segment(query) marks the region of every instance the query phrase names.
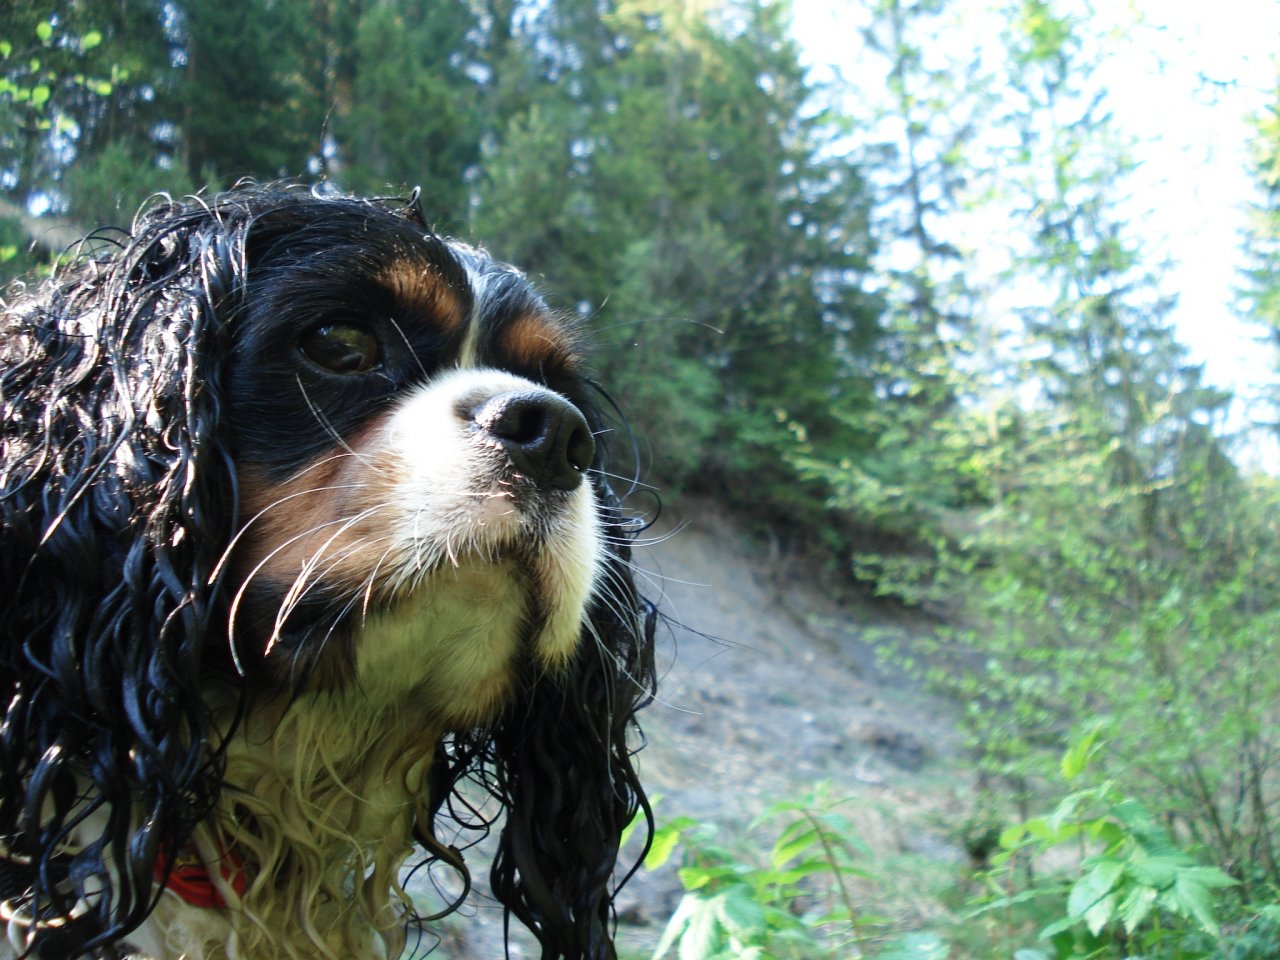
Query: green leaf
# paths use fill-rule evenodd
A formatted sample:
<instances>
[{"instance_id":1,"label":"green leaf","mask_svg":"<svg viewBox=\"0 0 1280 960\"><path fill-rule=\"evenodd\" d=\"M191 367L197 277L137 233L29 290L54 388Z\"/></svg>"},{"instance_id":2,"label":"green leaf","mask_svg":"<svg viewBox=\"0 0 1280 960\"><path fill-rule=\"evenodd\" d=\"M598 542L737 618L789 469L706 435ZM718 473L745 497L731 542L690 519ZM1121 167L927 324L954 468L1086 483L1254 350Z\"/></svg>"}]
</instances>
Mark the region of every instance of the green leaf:
<instances>
[{"instance_id":1,"label":"green leaf","mask_svg":"<svg viewBox=\"0 0 1280 960\"><path fill-rule=\"evenodd\" d=\"M1142 885L1133 887L1121 903L1118 909L1118 914L1126 932L1133 934L1147 917L1156 901L1157 892L1154 888Z\"/></svg>"},{"instance_id":2,"label":"green leaf","mask_svg":"<svg viewBox=\"0 0 1280 960\"><path fill-rule=\"evenodd\" d=\"M103 37L100 31L93 30L87 33L81 38L81 47L85 50L89 50L94 48L101 44Z\"/></svg>"},{"instance_id":3,"label":"green leaf","mask_svg":"<svg viewBox=\"0 0 1280 960\"><path fill-rule=\"evenodd\" d=\"M771 855L771 860L774 867L780 867L800 855L806 852L819 841L819 834L816 828L811 827L802 831L798 835L784 841L780 839L778 843L774 845Z\"/></svg>"},{"instance_id":4,"label":"green leaf","mask_svg":"<svg viewBox=\"0 0 1280 960\"><path fill-rule=\"evenodd\" d=\"M1042 930L1038 935L1038 939L1043 940L1049 940L1070 929L1079 922L1078 918L1070 916L1066 916L1059 919Z\"/></svg>"},{"instance_id":5,"label":"green leaf","mask_svg":"<svg viewBox=\"0 0 1280 960\"><path fill-rule=\"evenodd\" d=\"M698 900L690 915L688 924L679 941L678 954L679 960L708 960L724 947L721 927L713 900Z\"/></svg>"},{"instance_id":6,"label":"green leaf","mask_svg":"<svg viewBox=\"0 0 1280 960\"><path fill-rule=\"evenodd\" d=\"M1091 759L1101 747L1099 741L1101 730L1096 728L1087 734L1079 741L1067 749L1061 760L1061 772L1066 780L1071 781L1076 779L1083 773Z\"/></svg>"},{"instance_id":7,"label":"green leaf","mask_svg":"<svg viewBox=\"0 0 1280 960\"><path fill-rule=\"evenodd\" d=\"M691 916L697 908L700 898L686 895L680 902L670 918L658 943L655 947L651 960L658 960L666 955L671 948L682 936L687 927Z\"/></svg>"},{"instance_id":8,"label":"green leaf","mask_svg":"<svg viewBox=\"0 0 1280 960\"><path fill-rule=\"evenodd\" d=\"M1174 889L1168 900L1178 913L1194 918L1203 930L1215 936L1219 933L1212 889L1227 886L1234 882L1216 869L1200 867L1180 871L1175 881ZM1215 874L1221 876L1226 882L1221 882Z\"/></svg>"},{"instance_id":9,"label":"green leaf","mask_svg":"<svg viewBox=\"0 0 1280 960\"><path fill-rule=\"evenodd\" d=\"M664 865L680 842L684 830L693 825L693 821L688 818L679 818L656 830L650 849L644 860L646 869L655 870Z\"/></svg>"},{"instance_id":10,"label":"green leaf","mask_svg":"<svg viewBox=\"0 0 1280 960\"><path fill-rule=\"evenodd\" d=\"M4 40L0 40L0 58L4 58L6 59L11 55L13 48L12 43Z\"/></svg>"},{"instance_id":11,"label":"green leaf","mask_svg":"<svg viewBox=\"0 0 1280 960\"><path fill-rule=\"evenodd\" d=\"M1113 917L1115 908L1115 897L1112 892L1124 870L1123 863L1108 858L1098 862L1079 880L1073 885L1068 898L1067 910L1068 916L1083 920L1095 937Z\"/></svg>"},{"instance_id":12,"label":"green leaf","mask_svg":"<svg viewBox=\"0 0 1280 960\"><path fill-rule=\"evenodd\" d=\"M839 907L833 910L823 914L815 916L806 915L804 922L812 927L820 927L835 924L848 924L854 917L847 908ZM869 914L858 914L860 921L867 924L876 922Z\"/></svg>"},{"instance_id":13,"label":"green leaf","mask_svg":"<svg viewBox=\"0 0 1280 960\"><path fill-rule=\"evenodd\" d=\"M36 36L43 42L48 42L52 36L53 32L53 25L49 22L41 22L36 27Z\"/></svg>"},{"instance_id":14,"label":"green leaf","mask_svg":"<svg viewBox=\"0 0 1280 960\"><path fill-rule=\"evenodd\" d=\"M1100 818L1083 825L1088 835L1102 842L1108 850L1114 850L1131 838L1130 834L1121 826L1108 818Z\"/></svg>"},{"instance_id":15,"label":"green leaf","mask_svg":"<svg viewBox=\"0 0 1280 960\"><path fill-rule=\"evenodd\" d=\"M782 801L772 805L757 815L749 825L748 829L753 829L770 819L782 813L791 812L797 812L804 813L809 809L809 805L804 801Z\"/></svg>"},{"instance_id":16,"label":"green leaf","mask_svg":"<svg viewBox=\"0 0 1280 960\"><path fill-rule=\"evenodd\" d=\"M1060 816L1058 812L1047 818L1038 818L1028 821L1025 825L1026 833L1044 847L1056 846L1073 837L1079 833L1083 827L1079 822L1064 822L1066 817L1075 814L1073 810Z\"/></svg>"},{"instance_id":17,"label":"green leaf","mask_svg":"<svg viewBox=\"0 0 1280 960\"><path fill-rule=\"evenodd\" d=\"M749 889L743 885L729 890L711 900L719 922L732 934L742 939L750 940L763 934L766 929L765 910L753 898Z\"/></svg>"},{"instance_id":18,"label":"green leaf","mask_svg":"<svg viewBox=\"0 0 1280 960\"><path fill-rule=\"evenodd\" d=\"M1238 881L1220 869L1215 867L1197 865L1180 870L1180 877L1212 889L1219 889L1237 885Z\"/></svg>"},{"instance_id":19,"label":"green leaf","mask_svg":"<svg viewBox=\"0 0 1280 960\"><path fill-rule=\"evenodd\" d=\"M1154 855L1150 856L1136 855L1129 860L1128 869L1133 878L1139 883L1157 890L1165 890L1172 886L1179 872L1187 867L1188 861L1184 854L1174 854L1172 855Z\"/></svg>"},{"instance_id":20,"label":"green leaf","mask_svg":"<svg viewBox=\"0 0 1280 960\"><path fill-rule=\"evenodd\" d=\"M1016 850L1021 844L1027 833L1026 827L1021 824L1008 827L1000 833L998 842L1001 848L1005 850Z\"/></svg>"},{"instance_id":21,"label":"green leaf","mask_svg":"<svg viewBox=\"0 0 1280 960\"><path fill-rule=\"evenodd\" d=\"M722 875L722 871L716 870L710 870L698 867L690 867L679 869L678 875L684 888L688 891L696 891L705 887L713 880Z\"/></svg>"},{"instance_id":22,"label":"green leaf","mask_svg":"<svg viewBox=\"0 0 1280 960\"><path fill-rule=\"evenodd\" d=\"M39 108L43 106L49 99L50 95L50 88L44 84L35 86L31 91L31 102L34 107Z\"/></svg>"},{"instance_id":23,"label":"green leaf","mask_svg":"<svg viewBox=\"0 0 1280 960\"><path fill-rule=\"evenodd\" d=\"M662 799L662 793L655 793L650 799L649 812L639 809L634 813L630 821L624 829L620 839L620 844L625 846L630 838L642 823L647 823L654 810L658 807ZM97 83L100 87L101 82L88 81L90 88L97 92L101 92L93 85ZM670 829L675 824L667 824L665 828ZM106 92L110 93L110 84L108 83ZM659 830L654 828L655 836Z\"/></svg>"},{"instance_id":24,"label":"green leaf","mask_svg":"<svg viewBox=\"0 0 1280 960\"><path fill-rule=\"evenodd\" d=\"M1213 896L1209 888L1180 872L1169 899L1176 912L1184 916L1192 916L1205 932L1217 937L1217 919L1213 911Z\"/></svg>"},{"instance_id":25,"label":"green leaf","mask_svg":"<svg viewBox=\"0 0 1280 960\"><path fill-rule=\"evenodd\" d=\"M1144 804L1134 798L1126 798L1113 806L1112 813L1127 829L1140 844L1152 853L1173 854L1178 851L1168 835L1154 819Z\"/></svg>"}]
</instances>

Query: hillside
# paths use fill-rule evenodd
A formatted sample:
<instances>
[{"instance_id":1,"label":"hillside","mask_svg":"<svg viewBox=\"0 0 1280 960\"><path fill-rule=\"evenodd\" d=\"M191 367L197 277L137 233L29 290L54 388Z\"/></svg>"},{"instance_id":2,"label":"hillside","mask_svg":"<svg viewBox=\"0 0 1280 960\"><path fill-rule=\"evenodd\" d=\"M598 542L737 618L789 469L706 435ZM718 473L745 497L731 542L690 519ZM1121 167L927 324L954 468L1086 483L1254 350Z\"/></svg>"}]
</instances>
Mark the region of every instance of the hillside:
<instances>
[{"instance_id":1,"label":"hillside","mask_svg":"<svg viewBox=\"0 0 1280 960\"><path fill-rule=\"evenodd\" d=\"M660 600L671 626L659 632L662 673L659 697L642 718L648 742L640 758L649 791L659 795L658 823L682 816L717 825L719 841L731 847L765 846L767 840L745 838L752 817L775 801L800 798L821 782L830 782L833 796L851 798L843 809L874 854L877 883L865 885L866 911L911 924L939 909L919 886L954 874L964 855L946 835L945 824L965 816L972 781L949 709L878 666L873 635L910 638L913 624L884 611L838 603L784 558L774 557L744 536L731 521L709 509L697 508L664 517L635 558L646 573L646 591ZM673 864L654 874L641 871L622 895L620 942L646 957L681 895ZM448 936L436 955L482 960L501 957L500 909L481 901L447 923ZM537 955L516 943L512 957Z\"/></svg>"}]
</instances>

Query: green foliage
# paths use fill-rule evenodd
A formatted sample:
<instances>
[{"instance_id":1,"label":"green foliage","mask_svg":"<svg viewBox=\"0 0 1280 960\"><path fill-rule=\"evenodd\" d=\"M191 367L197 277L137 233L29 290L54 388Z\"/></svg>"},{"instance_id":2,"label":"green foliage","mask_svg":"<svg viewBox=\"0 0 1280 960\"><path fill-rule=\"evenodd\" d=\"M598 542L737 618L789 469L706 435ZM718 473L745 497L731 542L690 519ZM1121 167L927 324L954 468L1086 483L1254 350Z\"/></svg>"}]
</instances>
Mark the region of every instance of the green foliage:
<instances>
[{"instance_id":1,"label":"green foliage","mask_svg":"<svg viewBox=\"0 0 1280 960\"><path fill-rule=\"evenodd\" d=\"M472 44L481 29L473 5L457 0L451 3L383 2L370 5L358 19L352 46L353 98L334 128L343 143L346 163L340 174L346 185L353 190L377 193L421 186L424 208L430 210L440 230L456 231L467 222L469 174L478 162L484 126L480 110L480 90L467 72L476 68L479 52Z\"/></svg>"},{"instance_id":2,"label":"green foliage","mask_svg":"<svg viewBox=\"0 0 1280 960\"><path fill-rule=\"evenodd\" d=\"M640 8L624 3L599 22L564 9L546 23L561 75L500 129L479 190L476 231L501 240L497 252L545 276L566 301L595 320L605 379L639 388L627 408L642 433L662 434L680 449L657 464L667 482L720 492L732 503L748 497L763 522L802 511L820 515L821 488L801 482L785 455L796 443L795 425L824 451L854 449L866 441L850 424L869 401L868 384L855 362L873 336L874 306L857 288L868 247L861 180L849 166L820 157L823 139L805 111L807 93L794 45L786 39L781 7L756 3L727 4L712 17L695 16L681 3ZM746 473L753 478L746 492L736 480Z\"/></svg>"},{"instance_id":3,"label":"green foliage","mask_svg":"<svg viewBox=\"0 0 1280 960\"><path fill-rule=\"evenodd\" d=\"M1246 261L1241 306L1247 316L1261 324L1275 344L1280 344L1280 82L1278 82L1271 103L1254 119L1253 174L1258 187L1258 198L1251 208L1251 221L1245 240Z\"/></svg>"},{"instance_id":4,"label":"green foliage","mask_svg":"<svg viewBox=\"0 0 1280 960\"><path fill-rule=\"evenodd\" d=\"M310 156L318 151L326 104L312 102L301 79L302 34L308 28L309 4L268 0L224 0L218 3L187 3L181 25L184 33L186 65L175 91L183 115L183 149L188 170L194 175L210 174L225 183L246 176L268 179L303 174Z\"/></svg>"},{"instance_id":5,"label":"green foliage","mask_svg":"<svg viewBox=\"0 0 1280 960\"><path fill-rule=\"evenodd\" d=\"M15 220L0 217L0 290L10 279L33 271L42 264L39 258L31 254L27 234L21 223Z\"/></svg>"},{"instance_id":6,"label":"green foliage","mask_svg":"<svg viewBox=\"0 0 1280 960\"><path fill-rule=\"evenodd\" d=\"M65 76L65 64L101 45L103 37L100 31L91 29L81 34L65 34L55 37L60 18L53 16L37 19L32 27L31 17L41 15L28 9L25 23L16 21L8 26L14 33L0 39L0 97L19 111L27 114L26 124L37 130L49 130L54 126L47 116L55 88L65 80L100 97L112 93L112 83L106 80L90 78L81 73ZM23 26L32 28L24 37Z\"/></svg>"},{"instance_id":7,"label":"green foliage","mask_svg":"<svg viewBox=\"0 0 1280 960\"><path fill-rule=\"evenodd\" d=\"M682 817L660 828L645 864L650 869L659 869L679 847L684 851L679 874L685 893L654 952L653 960L673 954L681 960L728 960L775 957L816 958L859 956L865 936L862 927L873 919L857 914L847 880L870 875L858 863L868 852L837 808L846 801L833 801L824 786L801 800L776 803L751 823L750 831L781 821L783 827L769 849L768 864L746 863L716 841L716 828Z\"/></svg>"},{"instance_id":8,"label":"green foliage","mask_svg":"<svg viewBox=\"0 0 1280 960\"><path fill-rule=\"evenodd\" d=\"M1042 297L1022 311L1026 331L1016 352L988 349L993 378L1036 389L1035 399L999 391L967 371L961 355L943 338L904 340L908 363L886 363L886 410L898 419L878 426L874 452L834 463L806 455L799 465L830 484L833 505L872 517L908 538L909 549L862 549L853 554L854 570L881 590L942 613L958 625L901 653L928 680L965 706L965 721L983 772L1027 803L1050 767L1046 757L1075 726L1100 715L1114 723L1118 763L1134 768L1135 780L1223 864L1253 862L1261 873L1243 883L1275 882L1276 842L1270 811L1276 797L1275 737L1266 720L1280 690L1261 666L1274 651L1277 578L1272 484L1240 477L1211 426L1221 415L1225 397L1204 387L1167 327L1161 275L1148 271L1114 212L1112 197L1129 164L1089 89L1081 61L1092 55L1075 22L1050 2L1012 4L1004 100L997 121L1023 150L1004 170L1003 200L1027 219L1012 241L1010 277L1037 276ZM928 330L927 319L966 301L944 298L930 278L945 266L921 208L915 208L914 272L888 288L891 311ZM888 0L881 8L903 118L937 81L922 70L904 10ZM947 167L914 163L902 183L930 176L944 198ZM934 15L937 4L911 15Z\"/></svg>"},{"instance_id":9,"label":"green foliage","mask_svg":"<svg viewBox=\"0 0 1280 960\"><path fill-rule=\"evenodd\" d=\"M108 225L127 227L135 214L146 199L162 191L178 197L196 192L197 186L182 168L156 168L146 152L121 141L108 145L91 157L85 158L67 172L62 185L68 205L82 224L92 227Z\"/></svg>"},{"instance_id":10,"label":"green foliage","mask_svg":"<svg viewBox=\"0 0 1280 960\"><path fill-rule=\"evenodd\" d=\"M109 67L104 59L103 31L95 21L95 8L68 17L54 3L22 0L14 3L0 24L0 167L6 171L10 192L16 182L21 187L57 168L57 158L41 148L55 138L62 138L79 131L77 112L69 108L74 103L83 109L100 109L103 98L111 96L124 72L113 63Z\"/></svg>"},{"instance_id":11,"label":"green foliage","mask_svg":"<svg viewBox=\"0 0 1280 960\"><path fill-rule=\"evenodd\" d=\"M1226 933L1215 946L1211 955L1214 960L1280 960L1280 904L1272 903L1260 907L1235 930Z\"/></svg>"},{"instance_id":12,"label":"green foliage","mask_svg":"<svg viewBox=\"0 0 1280 960\"><path fill-rule=\"evenodd\" d=\"M1172 449L1170 473L1129 486L1107 480L1118 446L1104 448L1079 421L1060 420L1036 429L1037 442L995 434L990 462L1003 464L1008 472L991 473L1001 496L915 565L880 563L881 582L921 601L947 599L972 626L943 630L906 653L930 682L965 706L965 723L980 766L993 783L1007 784L1024 803L1051 774L1048 754L1072 729L1105 717L1113 731L1113 754L1105 761L1165 817L1175 818L1220 864L1253 863L1256 874L1241 877L1247 887L1274 882L1277 732L1268 718L1280 692L1276 676L1265 667L1277 651L1276 485L1240 478L1190 424Z\"/></svg>"},{"instance_id":13,"label":"green foliage","mask_svg":"<svg viewBox=\"0 0 1280 960\"><path fill-rule=\"evenodd\" d=\"M1051 815L1034 818L1005 831L999 840L1003 849L989 878L991 893L974 916L996 911L1016 911L1036 902L1047 902L1057 915L1036 935L1047 955L1062 960L1109 956L1207 956L1211 944L1222 940L1219 922L1221 894L1238 883L1217 867L1207 866L1177 845L1144 803L1122 793L1112 780L1068 794ZM1068 781L1080 778L1100 744L1097 730L1068 749L1060 765ZM1078 866L1066 873L1035 874L1028 868L1032 860L1061 850L1079 857Z\"/></svg>"}]
</instances>

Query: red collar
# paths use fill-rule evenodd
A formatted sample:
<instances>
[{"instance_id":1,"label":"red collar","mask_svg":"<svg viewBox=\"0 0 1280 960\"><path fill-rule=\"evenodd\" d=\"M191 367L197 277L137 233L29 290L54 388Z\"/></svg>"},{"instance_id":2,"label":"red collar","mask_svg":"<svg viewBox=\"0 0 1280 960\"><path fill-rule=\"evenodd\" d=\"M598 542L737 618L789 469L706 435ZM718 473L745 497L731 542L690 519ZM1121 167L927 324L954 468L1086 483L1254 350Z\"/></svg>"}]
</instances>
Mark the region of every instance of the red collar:
<instances>
[{"instance_id":1,"label":"red collar","mask_svg":"<svg viewBox=\"0 0 1280 960\"><path fill-rule=\"evenodd\" d=\"M158 854L155 867L155 878L162 883L168 873L167 887L190 905L205 908L225 908L226 901L211 877L207 868L196 852L192 848L187 848L171 861L163 850ZM220 875L238 895L243 895L247 882L241 858L232 850L226 849L221 852L219 867Z\"/></svg>"}]
</instances>

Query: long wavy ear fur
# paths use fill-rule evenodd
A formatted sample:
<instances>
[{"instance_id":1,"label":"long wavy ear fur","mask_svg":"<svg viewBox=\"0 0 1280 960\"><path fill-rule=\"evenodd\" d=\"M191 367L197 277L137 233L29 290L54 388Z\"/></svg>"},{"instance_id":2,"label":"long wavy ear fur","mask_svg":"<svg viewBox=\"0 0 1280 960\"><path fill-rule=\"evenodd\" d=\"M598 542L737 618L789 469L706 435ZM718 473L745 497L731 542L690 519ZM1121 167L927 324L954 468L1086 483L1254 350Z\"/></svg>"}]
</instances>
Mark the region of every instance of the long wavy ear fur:
<instances>
[{"instance_id":1,"label":"long wavy ear fur","mask_svg":"<svg viewBox=\"0 0 1280 960\"><path fill-rule=\"evenodd\" d=\"M0 695L8 708L0 732L0 844L7 860L30 860L26 914L41 918L41 956L81 955L111 944L143 921L153 905L156 851L181 848L218 795L220 773L199 677L209 624L220 599L207 583L235 520L235 476L218 425L218 371L207 359L220 354L214 304L234 296L242 269L224 225L202 206L159 208L104 258L90 260L19 301L0 326L0 461ZM72 907L84 897L89 911L72 917Z\"/></svg>"},{"instance_id":2,"label":"long wavy ear fur","mask_svg":"<svg viewBox=\"0 0 1280 960\"><path fill-rule=\"evenodd\" d=\"M621 834L637 815L643 816L646 842L653 832L652 813L635 769L628 735L636 726L634 714L652 698L655 680L653 648L656 610L638 595L633 578L629 545L633 530L620 513L618 500L608 485L603 462L593 471L609 553L600 593L592 606L579 650L566 674L538 677L526 704L493 733L494 783L508 810L491 873L491 887L507 909L534 933L542 947L544 960L610 960L614 957L612 912ZM594 433L603 434L596 416Z\"/></svg>"}]
</instances>

